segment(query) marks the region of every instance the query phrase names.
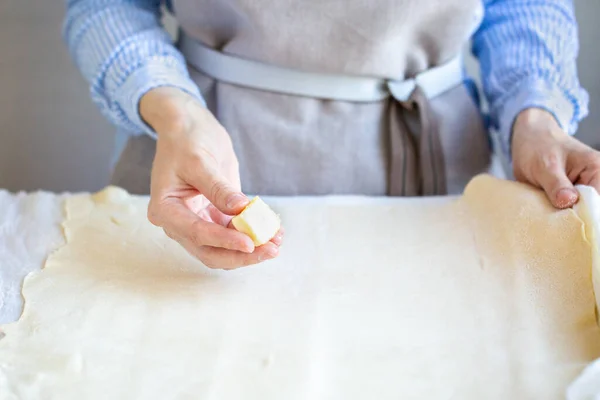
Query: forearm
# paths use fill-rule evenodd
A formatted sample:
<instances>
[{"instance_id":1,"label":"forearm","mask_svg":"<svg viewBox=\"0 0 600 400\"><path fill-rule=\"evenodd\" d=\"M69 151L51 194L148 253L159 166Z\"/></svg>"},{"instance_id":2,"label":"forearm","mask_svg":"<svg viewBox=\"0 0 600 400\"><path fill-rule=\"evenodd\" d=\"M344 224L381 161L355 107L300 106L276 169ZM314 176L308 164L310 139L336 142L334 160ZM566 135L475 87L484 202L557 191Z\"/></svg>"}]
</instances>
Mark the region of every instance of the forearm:
<instances>
[{"instance_id":1,"label":"forearm","mask_svg":"<svg viewBox=\"0 0 600 400\"><path fill-rule=\"evenodd\" d=\"M89 83L92 98L104 115L115 124L130 131L145 131L153 135L153 130L141 119L139 112L139 102L143 95L153 88L168 86L179 88L202 102L198 89L189 77L184 59L173 45L170 38L160 23L160 0L139 0L135 1L113 0L69 0L67 4L67 13L64 26L64 37L72 56L85 79Z\"/></svg>"},{"instance_id":2,"label":"forearm","mask_svg":"<svg viewBox=\"0 0 600 400\"><path fill-rule=\"evenodd\" d=\"M578 52L577 25L575 21L572 2L567 0L551 0L543 2L533 2L525 0L487 0L485 18L473 41L473 51L480 61L484 91L489 103L492 120L499 133L505 155L510 157L512 129L516 118L524 110L531 108L543 109L550 113L565 132L571 134L576 131L578 122L587 115L588 96L578 81L576 63Z\"/></svg>"}]
</instances>

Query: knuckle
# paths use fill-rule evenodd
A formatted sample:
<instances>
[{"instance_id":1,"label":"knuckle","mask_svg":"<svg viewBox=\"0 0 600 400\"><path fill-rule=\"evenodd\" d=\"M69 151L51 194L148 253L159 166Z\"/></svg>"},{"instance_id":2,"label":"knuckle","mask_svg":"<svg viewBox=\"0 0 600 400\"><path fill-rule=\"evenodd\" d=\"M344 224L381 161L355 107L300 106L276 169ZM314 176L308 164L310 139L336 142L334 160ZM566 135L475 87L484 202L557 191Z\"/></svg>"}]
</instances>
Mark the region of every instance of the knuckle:
<instances>
[{"instance_id":1,"label":"knuckle","mask_svg":"<svg viewBox=\"0 0 600 400\"><path fill-rule=\"evenodd\" d=\"M201 168L203 167L205 162L204 159L203 155L196 152L191 152L187 155L186 160L186 164L188 165L189 169L196 169Z\"/></svg>"},{"instance_id":2,"label":"knuckle","mask_svg":"<svg viewBox=\"0 0 600 400\"><path fill-rule=\"evenodd\" d=\"M192 171L195 173L211 171L219 164L217 159L213 153L204 147L201 146L189 151L186 156L184 164L187 170Z\"/></svg>"},{"instance_id":3,"label":"knuckle","mask_svg":"<svg viewBox=\"0 0 600 400\"><path fill-rule=\"evenodd\" d=\"M195 154L198 160L203 164L210 162L218 164L218 159L215 155L211 150L204 146L199 146L196 153Z\"/></svg>"},{"instance_id":4,"label":"knuckle","mask_svg":"<svg viewBox=\"0 0 600 400\"><path fill-rule=\"evenodd\" d=\"M593 153L589 153L591 154L588 156L587 164L589 168L595 171L600 171L600 153L596 152Z\"/></svg>"},{"instance_id":5,"label":"knuckle","mask_svg":"<svg viewBox=\"0 0 600 400\"><path fill-rule=\"evenodd\" d=\"M210 194L211 198L214 199L220 199L221 197L226 195L228 188L227 184L221 181L214 181L211 183Z\"/></svg>"},{"instance_id":6,"label":"knuckle","mask_svg":"<svg viewBox=\"0 0 600 400\"><path fill-rule=\"evenodd\" d=\"M546 153L541 159L541 167L542 167L548 170L554 170L560 167L561 161L558 153L554 151L553 151Z\"/></svg>"},{"instance_id":7,"label":"knuckle","mask_svg":"<svg viewBox=\"0 0 600 400\"><path fill-rule=\"evenodd\" d=\"M196 220L191 224L190 235L190 239L193 244L197 246L201 246L206 244L205 241L205 232L204 232L202 220Z\"/></svg>"},{"instance_id":8,"label":"knuckle","mask_svg":"<svg viewBox=\"0 0 600 400\"><path fill-rule=\"evenodd\" d=\"M204 164L201 156L197 154L193 153L188 155L185 159L180 165L180 173L184 178L193 176L198 174L202 174L204 170Z\"/></svg>"},{"instance_id":9,"label":"knuckle","mask_svg":"<svg viewBox=\"0 0 600 400\"><path fill-rule=\"evenodd\" d=\"M202 148L197 148L188 151L183 158L183 163L184 169L195 174L201 173L205 173L215 168L218 164L215 157L209 151Z\"/></svg>"}]
</instances>

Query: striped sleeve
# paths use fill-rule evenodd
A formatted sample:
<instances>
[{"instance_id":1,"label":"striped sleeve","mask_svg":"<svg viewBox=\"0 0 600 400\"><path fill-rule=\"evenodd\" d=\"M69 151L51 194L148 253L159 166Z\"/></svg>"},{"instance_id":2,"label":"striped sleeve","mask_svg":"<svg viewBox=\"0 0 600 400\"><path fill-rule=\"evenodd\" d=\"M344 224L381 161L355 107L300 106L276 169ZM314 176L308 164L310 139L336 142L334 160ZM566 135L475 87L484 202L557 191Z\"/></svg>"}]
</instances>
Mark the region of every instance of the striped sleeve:
<instances>
[{"instance_id":1,"label":"striped sleeve","mask_svg":"<svg viewBox=\"0 0 600 400\"><path fill-rule=\"evenodd\" d=\"M197 86L191 81L183 57L173 45L171 39L161 24L161 0L67 0L67 11L63 27L63 35L71 55L82 74L90 86L91 97L102 113L113 123L120 128L133 132L144 132L153 135L152 130L142 120L138 111L139 100L147 91L160 86L174 86L186 91L203 102Z\"/></svg>"},{"instance_id":2,"label":"striped sleeve","mask_svg":"<svg viewBox=\"0 0 600 400\"><path fill-rule=\"evenodd\" d=\"M561 127L570 134L574 134L579 123L588 113L588 94L580 85L577 74L576 59L579 51L578 32L572 0L485 0L485 18L473 38L473 53L479 59L484 92L489 103L491 120L500 135L504 153L510 158L510 148L512 125L517 115L524 109L533 107L545 109L554 115Z\"/></svg>"}]
</instances>

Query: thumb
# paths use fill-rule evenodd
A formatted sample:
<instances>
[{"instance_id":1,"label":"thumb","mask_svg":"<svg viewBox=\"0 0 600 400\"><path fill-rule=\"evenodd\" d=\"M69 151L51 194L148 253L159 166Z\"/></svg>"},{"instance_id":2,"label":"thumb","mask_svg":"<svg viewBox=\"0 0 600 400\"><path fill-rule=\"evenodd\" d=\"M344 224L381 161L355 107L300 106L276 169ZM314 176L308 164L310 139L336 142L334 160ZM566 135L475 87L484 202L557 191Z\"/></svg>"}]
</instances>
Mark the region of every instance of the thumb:
<instances>
[{"instance_id":1,"label":"thumb","mask_svg":"<svg viewBox=\"0 0 600 400\"><path fill-rule=\"evenodd\" d=\"M205 165L202 172L196 171L190 175L194 176L189 183L196 187L218 210L227 215L238 215L248 205L249 199L234 185L222 174L216 168Z\"/></svg>"},{"instance_id":2,"label":"thumb","mask_svg":"<svg viewBox=\"0 0 600 400\"><path fill-rule=\"evenodd\" d=\"M579 196L577 191L570 180L567 176L564 167L557 163L551 166L547 166L540 172L538 180L546 193L553 206L559 209L563 209L571 207L578 201Z\"/></svg>"}]
</instances>

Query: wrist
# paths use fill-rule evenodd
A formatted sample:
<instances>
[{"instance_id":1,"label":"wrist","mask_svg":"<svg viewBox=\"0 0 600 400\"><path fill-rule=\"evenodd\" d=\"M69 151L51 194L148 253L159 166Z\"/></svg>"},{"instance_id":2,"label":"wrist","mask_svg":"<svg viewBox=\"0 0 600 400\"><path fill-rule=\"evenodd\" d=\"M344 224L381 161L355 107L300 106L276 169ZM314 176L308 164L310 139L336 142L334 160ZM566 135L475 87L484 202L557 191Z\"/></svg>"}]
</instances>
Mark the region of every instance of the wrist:
<instances>
[{"instance_id":1,"label":"wrist","mask_svg":"<svg viewBox=\"0 0 600 400\"><path fill-rule=\"evenodd\" d=\"M143 121L151 127L156 132L159 137L168 134L173 133L182 132L188 129L192 122L192 117L194 110L204 109L193 96L180 89L173 87L164 86L152 89L143 95L139 104L139 113Z\"/></svg>"},{"instance_id":2,"label":"wrist","mask_svg":"<svg viewBox=\"0 0 600 400\"><path fill-rule=\"evenodd\" d=\"M515 128L522 126L527 127L537 127L535 128L543 127L550 131L562 131L559 123L556 119L553 114L546 110L541 108L531 107L520 112L515 119Z\"/></svg>"},{"instance_id":3,"label":"wrist","mask_svg":"<svg viewBox=\"0 0 600 400\"><path fill-rule=\"evenodd\" d=\"M512 131L512 144L513 146L518 143L521 136L536 137L542 136L560 140L568 136L568 135L560 126L553 114L541 108L535 108L528 108L520 112L515 119Z\"/></svg>"}]
</instances>

